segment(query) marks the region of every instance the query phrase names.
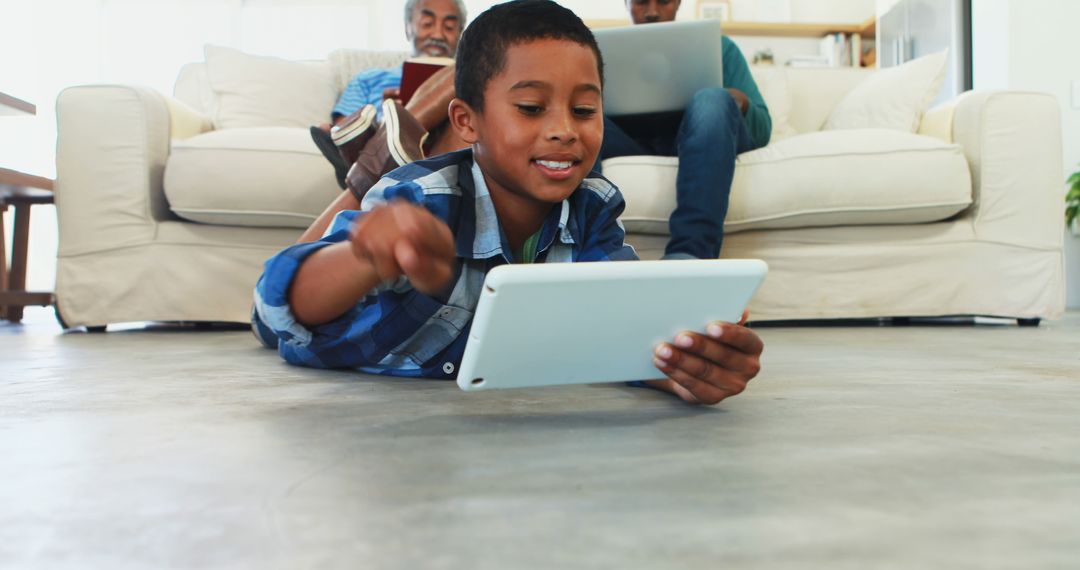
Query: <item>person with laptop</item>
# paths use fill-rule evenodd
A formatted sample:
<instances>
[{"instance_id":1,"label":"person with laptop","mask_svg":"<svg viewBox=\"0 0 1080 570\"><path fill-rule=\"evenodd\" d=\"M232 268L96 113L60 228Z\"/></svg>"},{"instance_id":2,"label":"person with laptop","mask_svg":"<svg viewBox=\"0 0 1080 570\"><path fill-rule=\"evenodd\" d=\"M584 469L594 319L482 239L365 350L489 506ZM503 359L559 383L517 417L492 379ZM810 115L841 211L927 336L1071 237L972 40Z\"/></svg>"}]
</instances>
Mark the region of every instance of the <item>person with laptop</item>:
<instances>
[{"instance_id":1,"label":"person with laptop","mask_svg":"<svg viewBox=\"0 0 1080 570\"><path fill-rule=\"evenodd\" d=\"M772 124L768 109L751 74L746 60L734 42L724 35L722 39L722 87L706 88L694 93L685 109L674 112L664 112L605 117L605 134L600 153L601 160L622 156L639 155L677 156L679 160L676 188L677 206L669 220L670 238L665 251L665 259L718 258L722 246L724 222L738 155L767 145L771 135ZM680 0L624 0L634 25L673 22L681 4ZM634 57L643 58L650 54L638 53Z\"/></svg>"},{"instance_id":2,"label":"person with laptop","mask_svg":"<svg viewBox=\"0 0 1080 570\"><path fill-rule=\"evenodd\" d=\"M637 259L618 220L625 203L612 183L591 174L603 137L603 60L593 34L574 13L549 0L515 0L494 6L479 16L462 38L455 78L457 97L448 108L452 128L471 147L404 166L383 177L366 195L360 210L338 213L326 235L317 241L292 245L268 260L256 287L253 329L264 345L274 348L291 364L324 368L344 368L392 376L454 379L459 368L487 272L510 263L600 262ZM653 359L659 379L648 384L692 403L713 404L743 391L759 370L763 343L755 332L739 324L711 323L701 332L685 332L645 353L625 357ZM558 331L536 331L521 322L522 342L535 342Z\"/></svg>"}]
</instances>

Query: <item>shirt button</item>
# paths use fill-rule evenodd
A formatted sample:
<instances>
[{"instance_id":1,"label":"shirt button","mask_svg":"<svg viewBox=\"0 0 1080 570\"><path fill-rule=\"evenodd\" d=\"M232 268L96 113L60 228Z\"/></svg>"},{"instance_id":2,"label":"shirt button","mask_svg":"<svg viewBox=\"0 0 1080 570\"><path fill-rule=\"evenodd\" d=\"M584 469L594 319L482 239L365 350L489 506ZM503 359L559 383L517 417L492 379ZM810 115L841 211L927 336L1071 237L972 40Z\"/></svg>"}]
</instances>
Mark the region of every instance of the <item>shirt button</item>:
<instances>
[{"instance_id":1,"label":"shirt button","mask_svg":"<svg viewBox=\"0 0 1080 570\"><path fill-rule=\"evenodd\" d=\"M445 364L444 362L443 369L444 373L448 374L452 374L455 370L455 368L454 364L450 362L446 362Z\"/></svg>"},{"instance_id":2,"label":"shirt button","mask_svg":"<svg viewBox=\"0 0 1080 570\"><path fill-rule=\"evenodd\" d=\"M448 308L444 308L444 309L440 311L440 316L444 318L448 318L452 315L452 311Z\"/></svg>"}]
</instances>

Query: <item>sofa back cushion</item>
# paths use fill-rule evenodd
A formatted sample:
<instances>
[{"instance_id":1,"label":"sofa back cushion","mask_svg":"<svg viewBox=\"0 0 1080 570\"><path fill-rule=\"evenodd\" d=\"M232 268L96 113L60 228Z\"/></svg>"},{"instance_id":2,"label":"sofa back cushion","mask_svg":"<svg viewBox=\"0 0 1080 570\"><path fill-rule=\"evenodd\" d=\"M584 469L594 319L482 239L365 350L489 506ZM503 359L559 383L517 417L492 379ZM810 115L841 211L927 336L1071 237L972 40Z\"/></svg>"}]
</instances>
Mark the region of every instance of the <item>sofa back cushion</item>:
<instances>
[{"instance_id":1,"label":"sofa back cushion","mask_svg":"<svg viewBox=\"0 0 1080 570\"><path fill-rule=\"evenodd\" d=\"M797 133L809 133L821 130L836 106L851 90L876 72L872 69L838 68L787 68L786 73L791 102L791 109L789 123Z\"/></svg>"},{"instance_id":2,"label":"sofa back cushion","mask_svg":"<svg viewBox=\"0 0 1080 570\"><path fill-rule=\"evenodd\" d=\"M771 141L777 141L798 133L790 123L792 105L790 89L785 69L773 66L751 66L751 72L752 76L768 108L772 122Z\"/></svg>"},{"instance_id":3,"label":"sofa back cushion","mask_svg":"<svg viewBox=\"0 0 1080 570\"><path fill-rule=\"evenodd\" d=\"M343 91L353 77L362 71L373 69L383 69L399 67L405 60L409 54L405 52L387 51L378 51L347 49L338 49L329 54L326 61L334 73L334 82L339 94Z\"/></svg>"},{"instance_id":4,"label":"sofa back cushion","mask_svg":"<svg viewBox=\"0 0 1080 570\"><path fill-rule=\"evenodd\" d=\"M208 45L205 49L208 84L215 95L216 107L213 118L216 129L283 126L305 127L327 121L337 97L331 70L325 62L298 62L273 57L248 55L235 49Z\"/></svg>"},{"instance_id":5,"label":"sofa back cushion","mask_svg":"<svg viewBox=\"0 0 1080 570\"><path fill-rule=\"evenodd\" d=\"M231 91L226 96L230 103L237 103L232 95L254 100L251 110L242 105L238 109L245 113L258 113L258 119L240 118L239 123L230 116L214 122L218 128L241 126L305 126L325 122L342 92L356 74L365 69L399 67L408 55L404 52L378 52L366 50L336 50L327 56L325 62L291 62L285 59L249 55L227 48L207 47L207 51L213 51L214 55L207 54L206 62L191 63L181 67L173 89L173 96L209 117L218 118L222 86ZM294 84L280 85L284 82L312 78L312 72L320 74L313 90L299 91ZM219 77L221 73L232 73L229 65L246 62L256 64L258 69L243 70L231 77ZM210 74L212 56L218 82L212 84ZM270 98L259 100L259 93L269 90ZM299 107L278 108L299 102ZM294 101L284 101L287 96ZM281 85L281 91L273 90ZM226 115L234 109L226 109Z\"/></svg>"},{"instance_id":6,"label":"sofa back cushion","mask_svg":"<svg viewBox=\"0 0 1080 570\"><path fill-rule=\"evenodd\" d=\"M216 108L216 104L213 92L210 88L205 62L192 62L182 66L173 89L173 97L206 116L211 118Z\"/></svg>"}]
</instances>

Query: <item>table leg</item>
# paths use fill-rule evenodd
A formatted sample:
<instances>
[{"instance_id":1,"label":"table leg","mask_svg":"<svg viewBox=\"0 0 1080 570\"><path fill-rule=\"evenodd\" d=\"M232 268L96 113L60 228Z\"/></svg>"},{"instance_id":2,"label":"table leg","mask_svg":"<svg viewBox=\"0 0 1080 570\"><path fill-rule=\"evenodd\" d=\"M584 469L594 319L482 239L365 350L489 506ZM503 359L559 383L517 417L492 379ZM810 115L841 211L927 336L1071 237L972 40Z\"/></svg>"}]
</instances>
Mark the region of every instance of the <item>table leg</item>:
<instances>
[{"instance_id":1,"label":"table leg","mask_svg":"<svg viewBox=\"0 0 1080 570\"><path fill-rule=\"evenodd\" d=\"M8 285L7 248L4 227L4 214L8 205L0 203L0 293L7 291ZM6 306L0 304L0 319L6 314Z\"/></svg>"},{"instance_id":2,"label":"table leg","mask_svg":"<svg viewBox=\"0 0 1080 570\"><path fill-rule=\"evenodd\" d=\"M12 260L8 286L9 291L26 291L26 278L31 206L27 204L17 204L14 209L14 236L12 246ZM14 324L22 321L24 307L22 305L9 305L6 309L6 319Z\"/></svg>"}]
</instances>

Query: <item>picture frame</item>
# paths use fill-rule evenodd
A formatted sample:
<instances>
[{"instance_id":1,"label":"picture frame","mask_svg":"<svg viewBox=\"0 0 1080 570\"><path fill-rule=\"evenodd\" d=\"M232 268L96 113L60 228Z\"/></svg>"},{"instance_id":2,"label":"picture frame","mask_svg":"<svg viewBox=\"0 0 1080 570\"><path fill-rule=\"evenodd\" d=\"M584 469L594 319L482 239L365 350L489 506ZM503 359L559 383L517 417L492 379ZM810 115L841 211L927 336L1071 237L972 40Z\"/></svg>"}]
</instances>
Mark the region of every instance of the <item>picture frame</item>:
<instances>
[{"instance_id":1,"label":"picture frame","mask_svg":"<svg viewBox=\"0 0 1080 570\"><path fill-rule=\"evenodd\" d=\"M698 0L696 8L696 17L699 19L714 19L726 22L732 21L731 0Z\"/></svg>"}]
</instances>

